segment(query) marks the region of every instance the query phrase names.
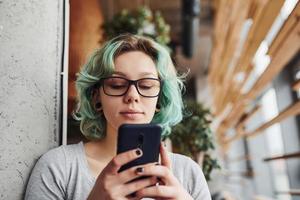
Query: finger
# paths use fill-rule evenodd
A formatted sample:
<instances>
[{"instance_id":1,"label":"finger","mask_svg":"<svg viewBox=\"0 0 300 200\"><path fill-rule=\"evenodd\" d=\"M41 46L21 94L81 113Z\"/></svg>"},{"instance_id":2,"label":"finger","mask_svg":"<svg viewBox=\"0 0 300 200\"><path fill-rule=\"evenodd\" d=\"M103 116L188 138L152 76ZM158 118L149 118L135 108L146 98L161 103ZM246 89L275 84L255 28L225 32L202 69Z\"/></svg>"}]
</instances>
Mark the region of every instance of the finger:
<instances>
[{"instance_id":1,"label":"finger","mask_svg":"<svg viewBox=\"0 0 300 200\"><path fill-rule=\"evenodd\" d=\"M105 169L106 170L112 173L118 173L118 171L121 167L121 166L138 158L141 156L142 156L142 150L138 148L139 149L130 150L119 154L114 157L109 163Z\"/></svg>"},{"instance_id":2,"label":"finger","mask_svg":"<svg viewBox=\"0 0 300 200\"><path fill-rule=\"evenodd\" d=\"M127 199L125 200L139 200L141 199L135 196L133 197L127 197Z\"/></svg>"},{"instance_id":3,"label":"finger","mask_svg":"<svg viewBox=\"0 0 300 200\"><path fill-rule=\"evenodd\" d=\"M176 180L177 180L172 173L167 167L160 165L151 165L153 166L149 166L142 168L144 167L139 167L136 169L136 173L141 176L155 176L161 178L163 182L167 185L172 185L177 184Z\"/></svg>"},{"instance_id":4,"label":"finger","mask_svg":"<svg viewBox=\"0 0 300 200\"><path fill-rule=\"evenodd\" d=\"M158 185L165 185L165 184L160 177L157 177L158 183Z\"/></svg>"},{"instance_id":5,"label":"finger","mask_svg":"<svg viewBox=\"0 0 300 200\"><path fill-rule=\"evenodd\" d=\"M140 198L149 197L153 197L170 198L174 198L178 195L176 195L176 189L175 191L172 187L160 185L159 186L155 186L144 188L136 192L136 197Z\"/></svg>"},{"instance_id":6,"label":"finger","mask_svg":"<svg viewBox=\"0 0 300 200\"><path fill-rule=\"evenodd\" d=\"M155 186L157 182L157 178L155 177L149 177L147 178L142 178L144 179L134 181L127 184L126 185L126 189L124 191L126 192L122 195L128 196L127 195L137 192L137 191L150 186Z\"/></svg>"},{"instance_id":7,"label":"finger","mask_svg":"<svg viewBox=\"0 0 300 200\"><path fill-rule=\"evenodd\" d=\"M161 160L161 164L165 166L171 170L171 161L168 155L166 147L164 143L162 142L161 141L160 150Z\"/></svg>"},{"instance_id":8,"label":"finger","mask_svg":"<svg viewBox=\"0 0 300 200\"><path fill-rule=\"evenodd\" d=\"M132 167L119 173L120 182L124 184L125 183L127 183L141 176L141 175L137 173L137 168L144 168L149 166L159 164L155 162L153 163L149 163L144 165L140 165L138 166Z\"/></svg>"}]
</instances>

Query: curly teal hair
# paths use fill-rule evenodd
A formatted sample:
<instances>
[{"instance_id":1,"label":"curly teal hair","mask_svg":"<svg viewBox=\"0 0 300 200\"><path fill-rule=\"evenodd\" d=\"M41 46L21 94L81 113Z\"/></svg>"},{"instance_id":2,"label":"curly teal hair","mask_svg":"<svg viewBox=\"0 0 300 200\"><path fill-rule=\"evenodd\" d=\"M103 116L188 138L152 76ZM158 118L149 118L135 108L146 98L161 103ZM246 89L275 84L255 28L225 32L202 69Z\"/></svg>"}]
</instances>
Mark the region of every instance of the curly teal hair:
<instances>
[{"instance_id":1,"label":"curly teal hair","mask_svg":"<svg viewBox=\"0 0 300 200\"><path fill-rule=\"evenodd\" d=\"M89 139L100 139L105 136L106 128L106 120L103 114L96 111L93 104L93 86L103 78L110 76L114 71L114 59L121 54L131 51L140 51L151 57L155 64L157 69L159 78L164 81L163 83L158 101L158 105L160 106L160 111L155 114L151 123L156 123L161 125L163 130L163 136L167 136L171 131L171 126L174 126L182 120L182 111L183 107L182 96L182 91L184 87L182 77L178 76L168 51L165 47L150 39L142 36L127 34L116 37L105 43L103 47L95 51L77 75L76 86L78 97L78 104L74 115L76 119L80 120L80 129L84 136Z\"/></svg>"}]
</instances>

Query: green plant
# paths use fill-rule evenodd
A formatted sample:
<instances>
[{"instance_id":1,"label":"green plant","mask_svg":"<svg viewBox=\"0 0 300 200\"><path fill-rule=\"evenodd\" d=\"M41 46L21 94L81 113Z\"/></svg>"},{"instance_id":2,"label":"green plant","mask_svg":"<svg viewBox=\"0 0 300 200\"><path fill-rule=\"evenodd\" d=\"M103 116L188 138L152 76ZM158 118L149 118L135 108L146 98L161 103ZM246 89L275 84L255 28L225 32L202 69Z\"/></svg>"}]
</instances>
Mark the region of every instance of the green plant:
<instances>
[{"instance_id":1,"label":"green plant","mask_svg":"<svg viewBox=\"0 0 300 200\"><path fill-rule=\"evenodd\" d=\"M187 112L185 118L178 124L172 129L172 134L168 137L171 139L174 151L175 152L181 153L190 157L194 160L198 162L199 154L203 154L203 159L202 166L203 172L207 180L210 180L210 175L213 169L220 168L216 159L213 159L210 155L209 151L214 150L214 146L212 132L210 128L211 120L212 117L210 111L201 104L194 101L185 102Z\"/></svg>"},{"instance_id":2,"label":"green plant","mask_svg":"<svg viewBox=\"0 0 300 200\"><path fill-rule=\"evenodd\" d=\"M123 33L129 33L141 35L150 37L159 43L166 46L170 41L170 27L165 21L159 11L157 11L153 14L151 10L145 6L141 6L137 10L129 11L125 9L113 16L112 20L104 23L102 27L104 31L104 38L109 39L114 37Z\"/></svg>"},{"instance_id":3,"label":"green plant","mask_svg":"<svg viewBox=\"0 0 300 200\"><path fill-rule=\"evenodd\" d=\"M221 168L219 164L218 163L217 159L212 158L208 153L204 154L203 162L202 165L202 169L205 177L207 181L211 180L211 176L210 176L212 171L215 169L219 169Z\"/></svg>"}]
</instances>

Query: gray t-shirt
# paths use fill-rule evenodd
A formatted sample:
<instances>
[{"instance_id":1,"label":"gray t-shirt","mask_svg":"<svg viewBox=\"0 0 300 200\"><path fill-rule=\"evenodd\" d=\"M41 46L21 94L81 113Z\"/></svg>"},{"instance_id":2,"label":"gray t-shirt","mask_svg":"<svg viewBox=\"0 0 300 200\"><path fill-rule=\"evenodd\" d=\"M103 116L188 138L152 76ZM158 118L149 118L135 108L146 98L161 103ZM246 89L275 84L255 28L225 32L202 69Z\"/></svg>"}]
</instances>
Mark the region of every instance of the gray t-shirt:
<instances>
[{"instance_id":1,"label":"gray t-shirt","mask_svg":"<svg viewBox=\"0 0 300 200\"><path fill-rule=\"evenodd\" d=\"M77 144L64 145L51 150L44 154L37 162L32 172L26 189L25 200L63 200L83 200L87 198L94 185L96 180L89 169L86 157L83 143L81 142ZM198 164L188 157L179 154L169 153L172 163L172 171L179 181L195 200L211 200L211 198L206 181L201 169Z\"/></svg>"}]
</instances>

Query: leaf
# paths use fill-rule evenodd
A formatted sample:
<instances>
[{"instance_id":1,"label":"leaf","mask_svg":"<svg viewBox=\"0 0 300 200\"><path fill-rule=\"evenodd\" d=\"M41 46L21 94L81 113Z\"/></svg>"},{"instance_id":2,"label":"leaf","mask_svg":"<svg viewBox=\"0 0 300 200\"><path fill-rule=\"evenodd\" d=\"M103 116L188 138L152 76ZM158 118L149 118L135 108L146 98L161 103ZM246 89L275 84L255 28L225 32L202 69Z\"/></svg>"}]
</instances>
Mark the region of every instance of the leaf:
<instances>
[{"instance_id":1,"label":"leaf","mask_svg":"<svg viewBox=\"0 0 300 200\"><path fill-rule=\"evenodd\" d=\"M152 11L146 6L141 6L137 10L129 11L125 9L122 10L118 13L114 15L111 21L106 21L102 27L101 27L104 31L104 38L109 39L117 36L123 33L129 33L141 35L151 37L159 43L165 46L170 42L170 27L165 21L162 15L158 11L153 15ZM170 51L168 47L166 48Z\"/></svg>"}]
</instances>

